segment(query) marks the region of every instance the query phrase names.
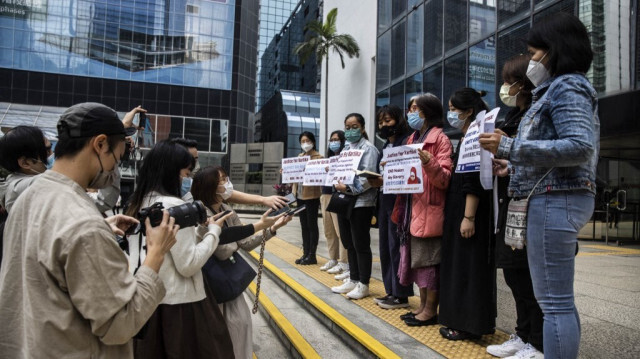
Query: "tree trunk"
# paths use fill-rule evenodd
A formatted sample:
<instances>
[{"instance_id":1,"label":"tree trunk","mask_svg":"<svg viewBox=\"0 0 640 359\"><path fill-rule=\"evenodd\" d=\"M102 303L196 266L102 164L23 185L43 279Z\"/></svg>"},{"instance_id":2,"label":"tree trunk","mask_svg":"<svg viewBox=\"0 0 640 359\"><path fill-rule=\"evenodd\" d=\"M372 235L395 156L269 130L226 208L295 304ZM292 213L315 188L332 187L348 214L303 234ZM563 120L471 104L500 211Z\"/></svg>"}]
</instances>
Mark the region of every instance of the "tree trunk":
<instances>
[{"instance_id":1,"label":"tree trunk","mask_svg":"<svg viewBox=\"0 0 640 359\"><path fill-rule=\"evenodd\" d=\"M328 83L329 75L328 77L329 71L328 63L329 59L329 54L327 53L325 60L325 114L324 125L325 133L325 137L323 138L324 142L325 153L327 153L328 143L329 143L328 122Z\"/></svg>"}]
</instances>

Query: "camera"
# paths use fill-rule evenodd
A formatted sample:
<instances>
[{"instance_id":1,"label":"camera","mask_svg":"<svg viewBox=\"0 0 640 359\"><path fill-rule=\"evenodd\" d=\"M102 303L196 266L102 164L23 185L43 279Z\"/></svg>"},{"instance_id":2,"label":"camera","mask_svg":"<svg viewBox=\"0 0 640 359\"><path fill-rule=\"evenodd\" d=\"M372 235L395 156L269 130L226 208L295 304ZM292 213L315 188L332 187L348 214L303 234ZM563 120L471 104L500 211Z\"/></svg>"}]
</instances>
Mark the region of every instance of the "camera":
<instances>
[{"instance_id":1,"label":"camera","mask_svg":"<svg viewBox=\"0 0 640 359\"><path fill-rule=\"evenodd\" d=\"M170 216L175 218L175 224L179 225L181 229L184 228L193 226L206 221L207 217L206 209L201 201L195 201L191 203L186 203L176 206L168 208L167 210ZM140 223L130 231L127 231L127 234L132 234L140 232L145 236L145 225L144 225L146 218L149 218L152 227L158 226L162 222L164 206L159 201L150 206L142 209L138 213L138 219Z\"/></svg>"}]
</instances>

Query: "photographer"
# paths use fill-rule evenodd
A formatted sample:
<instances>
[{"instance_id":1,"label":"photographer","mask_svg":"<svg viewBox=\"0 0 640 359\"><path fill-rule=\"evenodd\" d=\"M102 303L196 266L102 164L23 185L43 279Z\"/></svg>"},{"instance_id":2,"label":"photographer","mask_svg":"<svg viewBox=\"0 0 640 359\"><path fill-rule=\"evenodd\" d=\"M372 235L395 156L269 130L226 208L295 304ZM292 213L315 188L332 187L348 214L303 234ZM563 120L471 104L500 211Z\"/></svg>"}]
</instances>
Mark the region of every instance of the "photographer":
<instances>
[{"instance_id":1,"label":"photographer","mask_svg":"<svg viewBox=\"0 0 640 359\"><path fill-rule=\"evenodd\" d=\"M166 212L159 226L152 228L148 225L148 256L134 277L129 273L126 257L113 239L114 232L121 233L138 220L121 215L105 220L85 192L86 188L105 188L112 184L114 171L124 151L124 127L113 110L98 103L82 103L71 107L61 115L58 125L58 143L55 151L56 159L54 166L24 191L14 204L7 220L5 234L5 258L0 274L0 321L4 326L0 341L2 357L13 358L47 356L55 358L76 357L106 357L129 358L133 355L130 340L141 328L165 295L165 288L158 275L165 255L174 244L177 230Z\"/></svg>"},{"instance_id":2,"label":"photographer","mask_svg":"<svg viewBox=\"0 0 640 359\"><path fill-rule=\"evenodd\" d=\"M290 222L293 217L282 214L278 216L269 217L270 210L265 213L256 224L243 225L238 216L231 207L224 203L221 195L225 192L225 185L228 180L227 174L222 167L205 167L194 176L192 191L195 200L201 200L207 208L209 215L231 210L231 216L225 221L220 238L228 236L237 238L238 242L218 246L211 260L217 262L232 260L237 271L241 269L237 261L241 260L236 253L240 248L249 252L261 244L263 233L265 229L265 240L270 239L279 228ZM224 303L219 304L229 330L233 344L233 351L236 358L251 358L253 353L252 330L252 322L244 296L241 292L238 296ZM206 278L205 286L214 287L221 278ZM247 288L237 288L242 291Z\"/></svg>"},{"instance_id":3,"label":"photographer","mask_svg":"<svg viewBox=\"0 0 640 359\"><path fill-rule=\"evenodd\" d=\"M172 357L187 358L197 358L228 357L233 350L229 333L219 309L214 301L207 300L201 269L219 244L220 228L229 215L208 218L206 232L200 235L191 227L180 229L176 235L177 243L165 257L165 261L160 272L160 277L166 286L167 292L161 304L149 320L145 335L134 343L137 358L163 358L170 352ZM156 144L146 156L140 170L138 186L131 197L131 202L127 210L127 215L136 215L143 209L159 202L167 209L186 203L180 198L181 179L189 177L194 164L193 158L184 147L171 141L163 141ZM139 258L144 258L144 253L139 253L142 243L130 245L131 253L130 263L132 269L136 268ZM131 238L131 242L143 241L144 237Z\"/></svg>"}]
</instances>

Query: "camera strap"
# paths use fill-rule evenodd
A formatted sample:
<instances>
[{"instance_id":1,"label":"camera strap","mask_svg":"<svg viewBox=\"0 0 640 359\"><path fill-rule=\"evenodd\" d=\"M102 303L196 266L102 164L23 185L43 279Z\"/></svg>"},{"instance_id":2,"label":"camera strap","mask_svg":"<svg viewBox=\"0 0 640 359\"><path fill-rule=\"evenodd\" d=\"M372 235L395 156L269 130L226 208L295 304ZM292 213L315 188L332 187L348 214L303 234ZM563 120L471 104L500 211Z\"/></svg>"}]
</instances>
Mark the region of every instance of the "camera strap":
<instances>
[{"instance_id":1,"label":"camera strap","mask_svg":"<svg viewBox=\"0 0 640 359\"><path fill-rule=\"evenodd\" d=\"M141 266L141 262L142 248L142 231L140 231L139 235L138 248L139 252L138 253L138 262L137 267L134 273L134 275Z\"/></svg>"},{"instance_id":2,"label":"camera strap","mask_svg":"<svg viewBox=\"0 0 640 359\"><path fill-rule=\"evenodd\" d=\"M266 242L266 233L267 229L263 229L262 233L262 237L260 251L256 284L256 292L252 312L254 314L256 314L258 310L259 297L260 291L261 279L263 268L264 254Z\"/></svg>"}]
</instances>

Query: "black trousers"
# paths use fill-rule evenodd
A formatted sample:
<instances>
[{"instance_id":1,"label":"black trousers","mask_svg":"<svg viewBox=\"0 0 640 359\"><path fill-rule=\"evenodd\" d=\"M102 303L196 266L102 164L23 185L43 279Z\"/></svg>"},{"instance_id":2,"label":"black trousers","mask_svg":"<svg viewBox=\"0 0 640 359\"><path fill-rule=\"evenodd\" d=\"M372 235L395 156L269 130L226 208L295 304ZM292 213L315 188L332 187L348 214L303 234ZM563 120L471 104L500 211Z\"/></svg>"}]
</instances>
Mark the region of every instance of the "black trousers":
<instances>
[{"instance_id":1,"label":"black trousers","mask_svg":"<svg viewBox=\"0 0 640 359\"><path fill-rule=\"evenodd\" d=\"M397 225L391 219L391 215L394 207L396 196L391 194L382 194L379 196L380 206L378 214L379 232L379 244L381 268L385 290L386 294L401 298L413 296L413 286L404 286L399 283L398 271L400 258L400 241L397 235Z\"/></svg>"},{"instance_id":2,"label":"black trousers","mask_svg":"<svg viewBox=\"0 0 640 359\"><path fill-rule=\"evenodd\" d=\"M516 333L525 343L529 343L543 353L543 314L535 298L529 268L504 268L503 271L506 283L510 287L515 301L517 317L516 324Z\"/></svg>"},{"instance_id":3,"label":"black trousers","mask_svg":"<svg viewBox=\"0 0 640 359\"><path fill-rule=\"evenodd\" d=\"M315 199L303 200L297 199L298 206L306 205L306 209L299 213L299 217L301 225L303 248L303 258L308 255L315 256L319 238L318 219L318 214L320 203L319 197Z\"/></svg>"},{"instance_id":4,"label":"black trousers","mask_svg":"<svg viewBox=\"0 0 640 359\"><path fill-rule=\"evenodd\" d=\"M350 279L369 286L372 268L372 253L370 245L371 240L370 233L371 220L375 209L374 207L359 207L354 208L349 219L339 214L338 219L341 241L348 253L348 258L350 270Z\"/></svg>"}]
</instances>

